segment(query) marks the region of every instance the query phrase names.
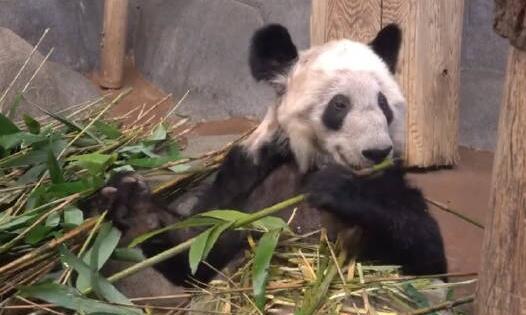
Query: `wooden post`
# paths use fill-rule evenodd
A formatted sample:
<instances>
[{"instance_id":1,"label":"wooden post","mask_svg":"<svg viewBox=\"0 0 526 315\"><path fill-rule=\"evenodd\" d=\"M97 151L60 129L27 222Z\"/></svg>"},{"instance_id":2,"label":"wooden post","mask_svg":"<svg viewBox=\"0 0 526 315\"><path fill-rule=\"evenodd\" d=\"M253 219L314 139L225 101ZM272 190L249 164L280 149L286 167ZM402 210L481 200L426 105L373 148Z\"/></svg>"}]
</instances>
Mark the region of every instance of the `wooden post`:
<instances>
[{"instance_id":1,"label":"wooden post","mask_svg":"<svg viewBox=\"0 0 526 315\"><path fill-rule=\"evenodd\" d=\"M105 0L103 30L101 48L101 55L99 79L99 83L102 87L109 88L120 88L122 84L127 31L128 7L128 0Z\"/></svg>"},{"instance_id":2,"label":"wooden post","mask_svg":"<svg viewBox=\"0 0 526 315\"><path fill-rule=\"evenodd\" d=\"M524 0L497 0L495 28L498 33L509 38L516 47L511 47L508 59L506 80L500 114L497 146L495 155L489 219L485 230L482 263L476 299L477 315L499 315L503 314L518 315L526 315L526 43L520 34L526 34L526 25L524 18L526 7ZM519 20L513 28L501 28L504 24ZM523 10L512 10L521 7ZM516 15L510 13L516 11Z\"/></svg>"},{"instance_id":3,"label":"wooden post","mask_svg":"<svg viewBox=\"0 0 526 315\"><path fill-rule=\"evenodd\" d=\"M403 32L403 42L397 70L397 77L407 99L407 142L405 160L408 165L420 167L451 165L457 162L460 71L460 56L464 1L458 0L313 0L313 10L311 20L311 44L319 44L332 39L345 38L368 42L382 26L396 21L401 27Z\"/></svg>"}]
</instances>

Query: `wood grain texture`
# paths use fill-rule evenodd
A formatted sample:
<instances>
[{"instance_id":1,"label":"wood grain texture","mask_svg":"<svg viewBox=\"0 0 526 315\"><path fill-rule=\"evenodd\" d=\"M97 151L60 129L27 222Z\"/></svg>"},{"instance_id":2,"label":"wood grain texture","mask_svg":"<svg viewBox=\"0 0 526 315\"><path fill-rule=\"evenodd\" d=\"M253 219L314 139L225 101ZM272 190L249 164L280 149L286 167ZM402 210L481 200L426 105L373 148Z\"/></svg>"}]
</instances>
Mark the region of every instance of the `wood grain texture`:
<instances>
[{"instance_id":1,"label":"wood grain texture","mask_svg":"<svg viewBox=\"0 0 526 315\"><path fill-rule=\"evenodd\" d=\"M368 42L372 40L381 27L381 4L382 0L312 0L311 28L311 44L315 45L324 43L328 41L336 39L347 38L363 42Z\"/></svg>"},{"instance_id":2,"label":"wood grain texture","mask_svg":"<svg viewBox=\"0 0 526 315\"><path fill-rule=\"evenodd\" d=\"M526 134L526 52L512 48L508 59L506 83L504 87L504 95L499 119L498 142L495 155L489 219L485 232L483 247L483 256L476 303L477 310L476 314L491 315L511 314L516 315L526 315Z\"/></svg>"},{"instance_id":3,"label":"wood grain texture","mask_svg":"<svg viewBox=\"0 0 526 315\"><path fill-rule=\"evenodd\" d=\"M397 76L408 102L405 162L411 166L424 167L450 165L455 164L458 158L458 131L461 37L462 31L464 2L457 0L384 0L382 23L385 25L396 21L403 29L403 42L397 72Z\"/></svg>"},{"instance_id":4,"label":"wood grain texture","mask_svg":"<svg viewBox=\"0 0 526 315\"><path fill-rule=\"evenodd\" d=\"M122 85L122 80L123 74L125 49L127 33L128 13L128 0L106 0L104 8L103 30L101 48L101 64L99 74L100 77L99 84L104 87L109 88L120 88Z\"/></svg>"}]
</instances>

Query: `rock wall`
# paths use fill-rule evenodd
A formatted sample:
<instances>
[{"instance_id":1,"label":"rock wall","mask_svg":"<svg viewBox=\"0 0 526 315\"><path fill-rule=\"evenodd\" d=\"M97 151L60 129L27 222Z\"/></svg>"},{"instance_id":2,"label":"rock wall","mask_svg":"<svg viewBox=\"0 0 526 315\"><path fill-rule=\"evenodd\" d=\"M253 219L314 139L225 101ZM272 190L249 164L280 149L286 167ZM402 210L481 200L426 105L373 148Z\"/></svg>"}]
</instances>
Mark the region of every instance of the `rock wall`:
<instances>
[{"instance_id":1,"label":"rock wall","mask_svg":"<svg viewBox=\"0 0 526 315\"><path fill-rule=\"evenodd\" d=\"M181 111L199 120L239 116L261 117L274 92L263 84L256 84L250 76L247 61L249 38L254 30L265 23L278 22L288 26L299 49L309 46L309 23L312 0L130 0L128 46L130 51L135 57L136 65L147 78L167 92L172 92L177 100L189 89L189 97L184 101ZM499 106L505 70L507 43L493 32L493 0L465 0L466 4L462 45L461 76L460 139L462 145L476 148L493 150L495 145ZM35 44L44 29L48 26L52 29L40 50L44 54L52 47L56 48L51 60L67 65L78 71L85 72L93 70L98 62L103 0L0 0L0 26L8 27L31 44Z\"/></svg>"},{"instance_id":2,"label":"rock wall","mask_svg":"<svg viewBox=\"0 0 526 315\"><path fill-rule=\"evenodd\" d=\"M466 0L465 5L465 11L462 44L460 112L460 144L470 147L494 151L496 143L498 118L504 81L508 46L508 42L493 32L493 18L494 0Z\"/></svg>"},{"instance_id":3,"label":"rock wall","mask_svg":"<svg viewBox=\"0 0 526 315\"><path fill-rule=\"evenodd\" d=\"M61 64L53 62L47 62L38 73L24 94L23 100L15 106L17 114L27 113L34 116L44 115L34 104L53 112L56 112L67 107L92 100L100 95L98 88L80 74ZM30 44L8 29L0 27L0 95L2 95L18 72L33 48ZM21 92L44 58L38 51L30 61L22 74L12 87L1 105L4 113L9 112L16 102L17 94Z\"/></svg>"},{"instance_id":4,"label":"rock wall","mask_svg":"<svg viewBox=\"0 0 526 315\"><path fill-rule=\"evenodd\" d=\"M152 81L166 91L173 92L176 99L190 89L189 97L184 101L181 111L195 118L206 119L234 116L260 116L265 110L265 104L271 101L274 92L265 86L256 84L251 77L247 63L248 50L250 38L255 29L267 23L278 22L288 26L299 48L306 48L309 44L309 32L310 0L191 0L150 0L141 2L135 40L135 59L137 67Z\"/></svg>"}]
</instances>

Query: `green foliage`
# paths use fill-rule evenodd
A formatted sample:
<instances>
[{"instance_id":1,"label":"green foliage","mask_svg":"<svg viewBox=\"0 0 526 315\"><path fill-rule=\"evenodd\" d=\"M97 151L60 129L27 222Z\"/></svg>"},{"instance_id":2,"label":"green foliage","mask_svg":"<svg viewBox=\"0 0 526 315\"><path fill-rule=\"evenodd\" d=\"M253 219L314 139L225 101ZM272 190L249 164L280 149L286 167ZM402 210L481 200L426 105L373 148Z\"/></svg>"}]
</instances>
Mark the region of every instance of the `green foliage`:
<instances>
[{"instance_id":1,"label":"green foliage","mask_svg":"<svg viewBox=\"0 0 526 315\"><path fill-rule=\"evenodd\" d=\"M264 310L265 300L265 291L268 278L268 269L280 236L281 230L279 229L274 229L264 234L259 241L255 251L254 263L252 270L252 285L257 307L262 311Z\"/></svg>"}]
</instances>

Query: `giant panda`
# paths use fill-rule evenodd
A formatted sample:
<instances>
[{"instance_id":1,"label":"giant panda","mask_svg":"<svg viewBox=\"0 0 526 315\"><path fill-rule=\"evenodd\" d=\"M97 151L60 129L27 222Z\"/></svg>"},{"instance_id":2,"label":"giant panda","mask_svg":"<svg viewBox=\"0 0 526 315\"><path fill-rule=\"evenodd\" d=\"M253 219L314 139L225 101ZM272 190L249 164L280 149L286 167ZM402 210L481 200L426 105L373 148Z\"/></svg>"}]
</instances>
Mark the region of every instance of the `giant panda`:
<instances>
[{"instance_id":1,"label":"giant panda","mask_svg":"<svg viewBox=\"0 0 526 315\"><path fill-rule=\"evenodd\" d=\"M325 226L328 230L357 227L362 230L360 259L369 260L382 264L401 265L403 273L413 275L446 274L447 267L442 238L437 223L428 211L421 191L410 185L400 165L369 177L357 177L353 171L368 167L386 159L400 156L404 149L405 100L394 77L394 73L401 42L401 32L398 26L393 24L385 26L370 43L365 44L346 39L338 40L298 52L286 28L273 23L257 30L251 40L249 62L251 72L255 80L265 82L274 88L276 97L260 124L250 136L229 151L210 185L194 193L191 214L214 209L238 209L250 212L299 193L307 193L307 202L300 211L320 212L336 220ZM97 202L110 210L108 215L121 230L126 231L140 226L141 232L162 227L182 219L176 205L171 207L155 201L141 176L131 173L120 173L113 177L97 195ZM214 269L201 264L194 278L202 282L210 281L216 271L228 264L244 246L245 238L240 231L232 231L221 237L206 260ZM142 244L142 249L147 256L152 256L197 234L199 229L185 229L162 234ZM187 285L191 275L186 252L156 265L156 269L172 282L181 285Z\"/></svg>"}]
</instances>

